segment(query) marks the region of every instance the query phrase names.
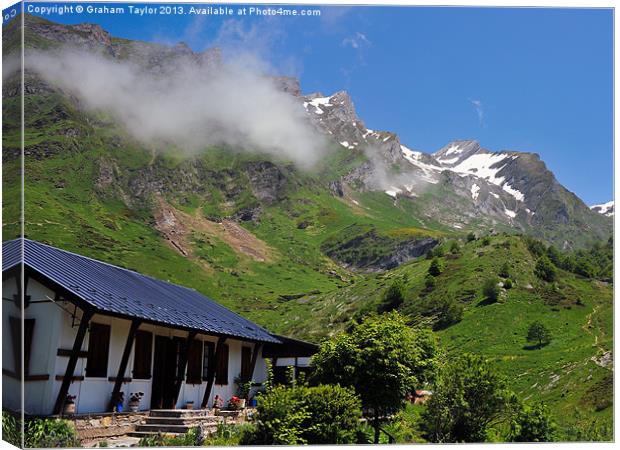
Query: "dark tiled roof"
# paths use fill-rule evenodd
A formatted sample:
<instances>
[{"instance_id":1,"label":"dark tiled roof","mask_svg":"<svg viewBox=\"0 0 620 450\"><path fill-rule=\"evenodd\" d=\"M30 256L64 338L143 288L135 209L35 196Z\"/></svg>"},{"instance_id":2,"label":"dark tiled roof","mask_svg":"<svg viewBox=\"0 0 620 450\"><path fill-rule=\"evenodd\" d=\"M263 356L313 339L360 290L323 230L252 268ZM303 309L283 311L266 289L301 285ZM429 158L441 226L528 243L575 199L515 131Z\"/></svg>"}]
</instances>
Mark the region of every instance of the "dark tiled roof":
<instances>
[{"instance_id":1,"label":"dark tiled roof","mask_svg":"<svg viewBox=\"0 0 620 450\"><path fill-rule=\"evenodd\" d=\"M3 272L21 263L21 243L23 242L24 261L25 265L56 283L91 305L98 311L135 318L139 318L174 327L188 328L201 332L250 340L277 343L281 342L258 325L236 314L194 290L166 282L129 270L27 239L19 239L3 242Z\"/></svg>"}]
</instances>

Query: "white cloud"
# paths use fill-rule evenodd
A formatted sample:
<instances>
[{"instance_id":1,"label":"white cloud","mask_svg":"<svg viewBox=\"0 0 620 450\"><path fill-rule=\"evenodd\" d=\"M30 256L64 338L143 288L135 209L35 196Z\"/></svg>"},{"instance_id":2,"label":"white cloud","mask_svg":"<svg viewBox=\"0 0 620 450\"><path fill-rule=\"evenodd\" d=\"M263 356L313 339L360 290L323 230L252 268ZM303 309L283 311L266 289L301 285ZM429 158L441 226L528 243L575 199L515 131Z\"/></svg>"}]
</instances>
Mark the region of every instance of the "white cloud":
<instances>
[{"instance_id":1,"label":"white cloud","mask_svg":"<svg viewBox=\"0 0 620 450\"><path fill-rule=\"evenodd\" d=\"M342 42L342 46L349 46L355 49L360 49L364 47L370 46L372 44L365 34L357 32L353 35L345 38Z\"/></svg>"},{"instance_id":2,"label":"white cloud","mask_svg":"<svg viewBox=\"0 0 620 450\"><path fill-rule=\"evenodd\" d=\"M471 99L468 99L470 103L474 108L477 114L480 126L485 127L486 125L484 119L484 108L483 104L481 100L473 99L469 98Z\"/></svg>"}]
</instances>

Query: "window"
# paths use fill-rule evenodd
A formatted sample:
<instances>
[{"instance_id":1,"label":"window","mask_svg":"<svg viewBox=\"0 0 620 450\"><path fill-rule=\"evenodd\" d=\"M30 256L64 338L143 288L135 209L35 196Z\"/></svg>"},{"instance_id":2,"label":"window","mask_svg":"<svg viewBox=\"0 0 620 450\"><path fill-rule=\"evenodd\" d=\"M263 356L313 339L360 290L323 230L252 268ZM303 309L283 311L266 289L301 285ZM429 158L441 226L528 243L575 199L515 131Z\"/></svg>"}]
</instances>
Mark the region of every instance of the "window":
<instances>
[{"instance_id":1,"label":"window","mask_svg":"<svg viewBox=\"0 0 620 450\"><path fill-rule=\"evenodd\" d=\"M144 330L137 330L135 338L134 355L133 378L138 379L151 379L152 343L152 333Z\"/></svg>"},{"instance_id":2,"label":"window","mask_svg":"<svg viewBox=\"0 0 620 450\"><path fill-rule=\"evenodd\" d=\"M244 346L241 353L241 371L240 375L242 380L247 381L251 380L252 378L251 358L252 352L251 348Z\"/></svg>"},{"instance_id":3,"label":"window","mask_svg":"<svg viewBox=\"0 0 620 450\"><path fill-rule=\"evenodd\" d=\"M209 373L209 369L213 363L214 351L215 346L213 342L209 342L205 341L204 344L203 361L203 365L202 372L203 380L208 380Z\"/></svg>"},{"instance_id":4,"label":"window","mask_svg":"<svg viewBox=\"0 0 620 450\"><path fill-rule=\"evenodd\" d=\"M187 375L186 382L189 384L201 384L202 381L201 372L202 367L201 366L203 362L202 357L202 350L203 348L202 341L195 339L193 339L190 343L188 350L188 358Z\"/></svg>"},{"instance_id":5,"label":"window","mask_svg":"<svg viewBox=\"0 0 620 450\"><path fill-rule=\"evenodd\" d=\"M219 385L228 385L228 373L229 351L229 345L223 345L220 350L218 355L218 359L216 369L216 374L215 383Z\"/></svg>"},{"instance_id":6,"label":"window","mask_svg":"<svg viewBox=\"0 0 620 450\"><path fill-rule=\"evenodd\" d=\"M108 357L109 353L110 331L110 326L96 323L91 323L90 325L88 351L86 370L86 377L107 377Z\"/></svg>"},{"instance_id":7,"label":"window","mask_svg":"<svg viewBox=\"0 0 620 450\"><path fill-rule=\"evenodd\" d=\"M10 328L12 337L14 361L14 373L20 375L22 368L22 360L21 341L22 337L21 332L22 321L17 317L9 317ZM23 353L24 361L24 375L29 375L29 363L31 351L35 319L24 319L23 323L24 327L23 335L24 339Z\"/></svg>"}]
</instances>

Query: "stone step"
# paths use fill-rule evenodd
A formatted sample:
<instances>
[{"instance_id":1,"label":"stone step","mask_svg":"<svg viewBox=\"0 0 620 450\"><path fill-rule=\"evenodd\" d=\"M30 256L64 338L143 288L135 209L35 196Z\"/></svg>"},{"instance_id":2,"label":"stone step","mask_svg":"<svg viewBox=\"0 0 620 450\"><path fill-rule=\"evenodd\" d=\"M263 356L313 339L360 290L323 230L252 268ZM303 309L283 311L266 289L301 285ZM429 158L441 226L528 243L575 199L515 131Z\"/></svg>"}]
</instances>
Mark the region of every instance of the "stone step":
<instances>
[{"instance_id":1,"label":"stone step","mask_svg":"<svg viewBox=\"0 0 620 450\"><path fill-rule=\"evenodd\" d=\"M149 414L150 417L203 417L212 415L211 410L182 410L178 409L172 410L162 410L151 410Z\"/></svg>"},{"instance_id":2,"label":"stone step","mask_svg":"<svg viewBox=\"0 0 620 450\"><path fill-rule=\"evenodd\" d=\"M201 424L216 423L222 420L216 416L200 416L196 417L190 416L188 417L150 417L146 419L146 424L178 425Z\"/></svg>"}]
</instances>

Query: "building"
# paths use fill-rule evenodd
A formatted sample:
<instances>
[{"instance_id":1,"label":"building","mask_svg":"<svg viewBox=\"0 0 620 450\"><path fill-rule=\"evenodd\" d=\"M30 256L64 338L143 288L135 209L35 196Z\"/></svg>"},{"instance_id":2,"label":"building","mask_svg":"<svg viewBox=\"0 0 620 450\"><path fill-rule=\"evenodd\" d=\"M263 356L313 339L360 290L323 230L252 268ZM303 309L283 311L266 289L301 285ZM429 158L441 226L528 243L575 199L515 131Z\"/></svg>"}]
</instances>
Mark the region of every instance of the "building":
<instances>
[{"instance_id":1,"label":"building","mask_svg":"<svg viewBox=\"0 0 620 450\"><path fill-rule=\"evenodd\" d=\"M75 396L76 414L112 411L120 392L124 393L125 410L131 393L144 392L139 410L183 408L193 401L194 408L211 407L215 395L227 399L236 394L235 378L263 382L266 377L265 357L287 363L291 361L303 368L316 348L313 344L273 335L194 290L169 283L129 270L27 239L3 242L3 408L21 410L21 388L23 379L24 395L23 409L27 414L48 415L61 413L68 395ZM20 349L23 339L24 350L22 359Z\"/></svg>"}]
</instances>

